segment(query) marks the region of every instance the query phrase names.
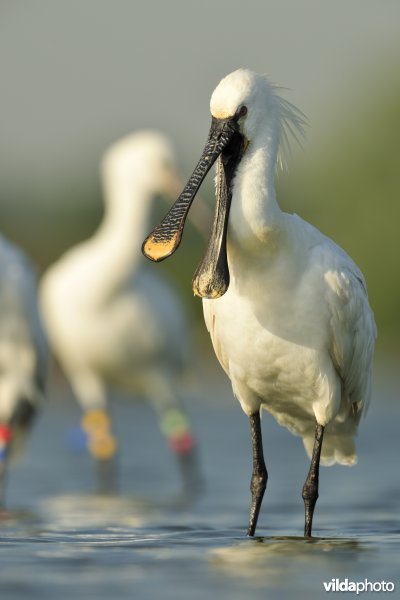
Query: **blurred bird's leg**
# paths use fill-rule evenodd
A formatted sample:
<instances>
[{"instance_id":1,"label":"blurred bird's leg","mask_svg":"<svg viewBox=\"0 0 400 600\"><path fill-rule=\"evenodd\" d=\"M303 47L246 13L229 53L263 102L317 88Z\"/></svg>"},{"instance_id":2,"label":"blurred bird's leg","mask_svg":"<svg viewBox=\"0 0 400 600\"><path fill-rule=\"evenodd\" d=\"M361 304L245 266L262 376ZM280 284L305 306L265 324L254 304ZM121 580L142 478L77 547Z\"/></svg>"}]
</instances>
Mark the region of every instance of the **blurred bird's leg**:
<instances>
[{"instance_id":1,"label":"blurred bird's leg","mask_svg":"<svg viewBox=\"0 0 400 600\"><path fill-rule=\"evenodd\" d=\"M176 459L181 475L184 488L186 494L193 497L201 492L203 485L200 471L198 455L197 444L187 416L182 406L176 406L172 408L165 408L160 416L160 427L166 437L168 445Z\"/></svg>"},{"instance_id":2,"label":"blurred bird's leg","mask_svg":"<svg viewBox=\"0 0 400 600\"><path fill-rule=\"evenodd\" d=\"M302 492L302 496L304 501L305 511L305 516L304 537L311 537L313 516L315 507L318 497L319 473L319 468L321 451L323 438L324 428L322 425L316 424L315 438L310 467Z\"/></svg>"},{"instance_id":3,"label":"blurred bird's leg","mask_svg":"<svg viewBox=\"0 0 400 600\"><path fill-rule=\"evenodd\" d=\"M0 509L3 509L5 505L5 497L7 474L7 470L9 455L12 432L11 428L8 424L4 423L0 423Z\"/></svg>"},{"instance_id":4,"label":"blurred bird's leg","mask_svg":"<svg viewBox=\"0 0 400 600\"><path fill-rule=\"evenodd\" d=\"M176 458L181 475L184 489L186 495L191 498L195 498L203 489L203 482L200 470L198 452L196 440L184 413L179 411L179 409L173 409L171 418L171 411L164 416L164 423L171 420L180 421L182 428L181 432L177 433L173 433L167 437L169 446Z\"/></svg>"},{"instance_id":5,"label":"blurred bird's leg","mask_svg":"<svg viewBox=\"0 0 400 600\"><path fill-rule=\"evenodd\" d=\"M116 464L117 442L111 430L111 421L106 411L102 409L92 409L86 411L81 421L81 426L87 436L87 447L92 457L96 460L98 475L98 492L108 494L117 492L117 468Z\"/></svg>"},{"instance_id":6,"label":"blurred bird's leg","mask_svg":"<svg viewBox=\"0 0 400 600\"><path fill-rule=\"evenodd\" d=\"M252 496L252 503L250 513L249 524L247 534L249 536L254 536L259 513L267 483L268 475L264 460L263 452L260 416L260 412L250 415L250 423L252 440L253 460L253 468L250 488Z\"/></svg>"},{"instance_id":7,"label":"blurred bird's leg","mask_svg":"<svg viewBox=\"0 0 400 600\"><path fill-rule=\"evenodd\" d=\"M0 512L4 507L5 503L6 481L6 474L7 468L6 461L4 460L0 460Z\"/></svg>"},{"instance_id":8,"label":"blurred bird's leg","mask_svg":"<svg viewBox=\"0 0 400 600\"><path fill-rule=\"evenodd\" d=\"M27 434L37 412L33 403L22 396L16 396L14 405L12 411L4 421L0 423L0 507L4 508L5 502L6 482L7 478L8 466L11 454L14 456L22 449Z\"/></svg>"},{"instance_id":9,"label":"blurred bird's leg","mask_svg":"<svg viewBox=\"0 0 400 600\"><path fill-rule=\"evenodd\" d=\"M7 461L6 457L1 457L0 460L0 512L5 506L5 492L6 488L7 470Z\"/></svg>"},{"instance_id":10,"label":"blurred bird's leg","mask_svg":"<svg viewBox=\"0 0 400 600\"><path fill-rule=\"evenodd\" d=\"M112 432L112 423L107 411L107 391L103 382L97 373L86 370L68 373L76 397L84 413L81 422L81 428L86 438L86 446L90 454L96 460L98 473L98 492L108 494L117 492L117 467L116 462L117 442Z\"/></svg>"},{"instance_id":11,"label":"blurred bird's leg","mask_svg":"<svg viewBox=\"0 0 400 600\"><path fill-rule=\"evenodd\" d=\"M195 436L192 430L188 416L176 392L175 387L169 376L159 371L147 381L151 382L147 387L148 397L158 416L160 428L166 438L168 445L176 459L180 471L185 493L188 497L194 498L203 490L203 481L199 464L198 450Z\"/></svg>"}]
</instances>

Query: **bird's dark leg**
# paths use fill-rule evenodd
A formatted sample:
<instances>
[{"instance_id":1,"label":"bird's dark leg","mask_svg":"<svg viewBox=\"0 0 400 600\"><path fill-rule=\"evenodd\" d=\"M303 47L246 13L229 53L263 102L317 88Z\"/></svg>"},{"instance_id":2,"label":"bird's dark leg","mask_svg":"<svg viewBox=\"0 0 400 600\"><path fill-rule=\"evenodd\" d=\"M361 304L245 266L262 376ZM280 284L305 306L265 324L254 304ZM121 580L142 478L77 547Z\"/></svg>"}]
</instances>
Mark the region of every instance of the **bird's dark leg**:
<instances>
[{"instance_id":1,"label":"bird's dark leg","mask_svg":"<svg viewBox=\"0 0 400 600\"><path fill-rule=\"evenodd\" d=\"M250 416L250 423L252 439L253 459L253 468L250 488L252 495L252 503L250 513L249 524L247 534L249 536L254 536L260 509L267 483L268 475L264 460L262 442L262 436L260 418L260 411Z\"/></svg>"},{"instance_id":2,"label":"bird's dark leg","mask_svg":"<svg viewBox=\"0 0 400 600\"><path fill-rule=\"evenodd\" d=\"M302 492L305 508L305 516L304 537L311 537L313 516L314 510L318 497L319 473L319 468L324 429L322 425L316 424L315 438L310 467Z\"/></svg>"}]
</instances>

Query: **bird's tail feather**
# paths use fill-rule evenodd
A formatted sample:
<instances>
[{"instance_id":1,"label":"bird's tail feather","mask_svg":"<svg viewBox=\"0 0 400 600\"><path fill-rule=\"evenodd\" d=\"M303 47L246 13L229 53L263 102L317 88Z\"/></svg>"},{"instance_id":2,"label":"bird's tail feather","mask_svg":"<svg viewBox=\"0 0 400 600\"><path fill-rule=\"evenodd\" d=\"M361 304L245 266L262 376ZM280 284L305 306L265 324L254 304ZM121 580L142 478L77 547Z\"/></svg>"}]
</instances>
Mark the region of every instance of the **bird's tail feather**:
<instances>
[{"instance_id":1,"label":"bird's tail feather","mask_svg":"<svg viewBox=\"0 0 400 600\"><path fill-rule=\"evenodd\" d=\"M323 439L321 455L321 464L325 466L330 466L336 464L351 466L357 464L357 457L353 435L348 435L332 434L326 432ZM303 438L305 449L309 457L311 458L314 442L314 436L312 435Z\"/></svg>"}]
</instances>

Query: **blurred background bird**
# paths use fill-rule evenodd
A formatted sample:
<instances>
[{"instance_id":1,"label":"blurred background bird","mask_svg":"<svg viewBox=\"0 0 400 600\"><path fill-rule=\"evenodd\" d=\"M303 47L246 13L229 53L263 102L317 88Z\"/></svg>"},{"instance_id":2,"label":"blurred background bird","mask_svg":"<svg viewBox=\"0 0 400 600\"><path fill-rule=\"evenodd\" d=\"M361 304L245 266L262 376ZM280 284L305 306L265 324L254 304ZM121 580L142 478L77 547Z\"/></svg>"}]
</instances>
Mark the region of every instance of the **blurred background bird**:
<instances>
[{"instance_id":1,"label":"blurred background bird","mask_svg":"<svg viewBox=\"0 0 400 600\"><path fill-rule=\"evenodd\" d=\"M0 506L4 505L5 497L6 471L8 462L20 449L43 399L48 365L48 349L38 309L37 292L37 282L35 270L26 255L0 234Z\"/></svg>"},{"instance_id":2,"label":"blurred background bird","mask_svg":"<svg viewBox=\"0 0 400 600\"><path fill-rule=\"evenodd\" d=\"M91 238L68 251L45 273L41 285L41 300L45 322L52 348L71 385L84 413L81 425L87 437L87 447L99 466L99 487L101 491L113 491L116 486L115 456L117 451L117 441L112 430L108 408L107 391L110 386L131 394L141 394L150 401L157 414L160 426L181 470L185 491L191 494L199 490L200 478L195 441L188 417L181 403L180 382L190 362L187 328L183 309L171 286L161 276L144 268L140 250L141 242L148 227L149 214L156 196L175 197L180 188L180 182L176 172L174 155L168 140L160 133L153 131L140 131L119 140L106 152L101 165L101 171L105 202L105 214L100 226Z\"/></svg>"}]
</instances>

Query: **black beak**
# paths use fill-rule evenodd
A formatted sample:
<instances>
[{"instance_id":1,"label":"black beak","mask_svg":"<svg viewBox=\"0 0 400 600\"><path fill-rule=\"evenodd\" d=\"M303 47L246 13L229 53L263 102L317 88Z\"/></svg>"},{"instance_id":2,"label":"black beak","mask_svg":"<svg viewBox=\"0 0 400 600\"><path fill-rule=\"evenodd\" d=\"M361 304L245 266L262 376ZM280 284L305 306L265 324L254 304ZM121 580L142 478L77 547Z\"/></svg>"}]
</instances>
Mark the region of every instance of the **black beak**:
<instances>
[{"instance_id":1,"label":"black beak","mask_svg":"<svg viewBox=\"0 0 400 600\"><path fill-rule=\"evenodd\" d=\"M161 223L151 232L142 245L142 252L149 259L158 262L170 256L179 246L188 212L198 190L208 172L221 154L220 176L217 192L217 203L212 231L205 257L196 271L193 281L193 290L199 297L216 298L224 294L229 284L229 274L226 253L226 237L231 195L230 184L236 167L243 153L243 137L239 132L236 118L217 119L213 117L209 135L204 151L193 173L181 194Z\"/></svg>"}]
</instances>

